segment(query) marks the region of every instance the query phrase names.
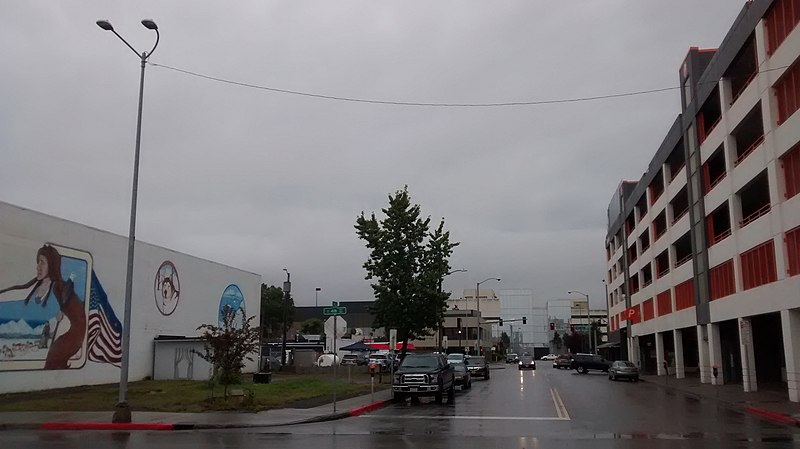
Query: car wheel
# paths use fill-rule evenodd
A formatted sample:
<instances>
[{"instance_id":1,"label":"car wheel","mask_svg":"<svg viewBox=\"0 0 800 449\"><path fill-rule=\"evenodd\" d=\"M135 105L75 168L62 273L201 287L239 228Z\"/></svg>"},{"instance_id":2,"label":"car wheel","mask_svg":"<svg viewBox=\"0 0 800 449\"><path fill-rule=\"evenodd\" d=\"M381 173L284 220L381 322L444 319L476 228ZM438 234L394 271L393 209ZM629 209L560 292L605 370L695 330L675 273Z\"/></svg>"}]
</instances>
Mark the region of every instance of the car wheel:
<instances>
[{"instance_id":1,"label":"car wheel","mask_svg":"<svg viewBox=\"0 0 800 449\"><path fill-rule=\"evenodd\" d=\"M586 374L588 373L588 369L585 367L580 367L580 371L578 371L582 374Z\"/></svg>"},{"instance_id":2,"label":"car wheel","mask_svg":"<svg viewBox=\"0 0 800 449\"><path fill-rule=\"evenodd\" d=\"M608 378L610 379L608 380L614 381L616 380L615 375L613 373L609 373Z\"/></svg>"},{"instance_id":3,"label":"car wheel","mask_svg":"<svg viewBox=\"0 0 800 449\"><path fill-rule=\"evenodd\" d=\"M471 378L470 380L466 385L466 389L471 389Z\"/></svg>"},{"instance_id":4,"label":"car wheel","mask_svg":"<svg viewBox=\"0 0 800 449\"><path fill-rule=\"evenodd\" d=\"M455 389L453 385L451 385L447 392L447 404L454 404L455 398Z\"/></svg>"},{"instance_id":5,"label":"car wheel","mask_svg":"<svg viewBox=\"0 0 800 449\"><path fill-rule=\"evenodd\" d=\"M488 380L490 379L490 373L488 369L487 370L485 375L485 379Z\"/></svg>"}]
</instances>

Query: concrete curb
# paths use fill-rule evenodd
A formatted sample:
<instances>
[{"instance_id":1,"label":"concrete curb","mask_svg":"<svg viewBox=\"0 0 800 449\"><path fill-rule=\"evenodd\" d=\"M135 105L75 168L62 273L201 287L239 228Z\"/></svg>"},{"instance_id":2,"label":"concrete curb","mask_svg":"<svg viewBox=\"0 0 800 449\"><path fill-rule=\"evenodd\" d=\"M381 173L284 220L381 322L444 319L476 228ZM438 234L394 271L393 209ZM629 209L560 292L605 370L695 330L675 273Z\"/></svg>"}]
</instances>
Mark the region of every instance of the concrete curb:
<instances>
[{"instance_id":1,"label":"concrete curb","mask_svg":"<svg viewBox=\"0 0 800 449\"><path fill-rule=\"evenodd\" d=\"M282 423L248 424L206 424L184 423L117 423L95 422L56 422L34 423L12 423L0 424L0 430L101 430L134 431L139 430L162 431L197 430L275 427L326 422L362 415L381 408L390 403L391 399L379 401L345 411Z\"/></svg>"}]
</instances>

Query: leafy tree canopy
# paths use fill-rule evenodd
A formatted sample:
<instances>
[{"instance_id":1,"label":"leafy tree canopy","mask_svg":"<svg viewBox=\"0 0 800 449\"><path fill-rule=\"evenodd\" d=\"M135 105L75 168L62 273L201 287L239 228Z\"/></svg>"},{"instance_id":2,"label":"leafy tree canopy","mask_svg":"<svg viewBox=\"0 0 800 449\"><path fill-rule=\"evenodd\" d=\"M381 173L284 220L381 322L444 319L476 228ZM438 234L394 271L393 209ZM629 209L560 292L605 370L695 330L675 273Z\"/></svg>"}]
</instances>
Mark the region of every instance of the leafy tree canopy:
<instances>
[{"instance_id":1,"label":"leafy tree canopy","mask_svg":"<svg viewBox=\"0 0 800 449\"><path fill-rule=\"evenodd\" d=\"M200 326L196 329L203 332L201 338L205 343L204 352L198 352L199 356L214 366L214 379L219 383L225 386L225 394L227 397L227 385L240 383L241 371L245 367L244 360L253 360L252 355L258 351L260 330L258 327L251 327L251 322L255 317L240 320L231 308L226 308L223 312L223 321L222 326L206 324Z\"/></svg>"},{"instance_id":2,"label":"leafy tree canopy","mask_svg":"<svg viewBox=\"0 0 800 449\"><path fill-rule=\"evenodd\" d=\"M317 318L311 318L303 321L301 328L300 333L306 335L321 335L324 331L324 325L323 321Z\"/></svg>"},{"instance_id":3,"label":"leafy tree canopy","mask_svg":"<svg viewBox=\"0 0 800 449\"><path fill-rule=\"evenodd\" d=\"M366 279L373 281L372 286L376 298L371 310L375 314L374 328L397 328L399 340L403 342L402 352L405 353L408 340L428 335L430 329L438 328L443 321L449 292L442 292L441 285L443 278L450 269L449 258L458 243L450 241L450 232L445 230L443 218L434 232L430 231L430 217L420 218L420 205L412 204L407 187L389 196L389 206L382 211L386 218L379 220L373 212L368 218L363 212L357 218L355 227L358 237L364 241L371 254L363 266L367 272Z\"/></svg>"},{"instance_id":4,"label":"leafy tree canopy","mask_svg":"<svg viewBox=\"0 0 800 449\"><path fill-rule=\"evenodd\" d=\"M261 284L261 325L264 336L269 339L282 337L283 332L282 329L283 320L284 294L282 288L274 286L267 286L267 284ZM294 317L294 306L293 299L290 294L287 312L287 331L293 321Z\"/></svg>"}]
</instances>

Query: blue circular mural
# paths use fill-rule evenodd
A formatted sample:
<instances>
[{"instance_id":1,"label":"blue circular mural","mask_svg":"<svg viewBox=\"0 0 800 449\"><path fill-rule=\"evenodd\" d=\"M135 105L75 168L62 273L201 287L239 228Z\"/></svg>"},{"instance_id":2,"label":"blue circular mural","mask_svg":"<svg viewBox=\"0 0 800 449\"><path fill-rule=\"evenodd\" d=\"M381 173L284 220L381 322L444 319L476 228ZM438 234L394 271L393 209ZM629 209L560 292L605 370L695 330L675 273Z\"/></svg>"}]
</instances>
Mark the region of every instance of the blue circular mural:
<instances>
[{"instance_id":1,"label":"blue circular mural","mask_svg":"<svg viewBox=\"0 0 800 449\"><path fill-rule=\"evenodd\" d=\"M234 312L236 316L235 324L243 324L245 317L245 306L244 297L239 287L232 283L231 285L227 286L222 295L219 306L218 317L219 325L223 326L224 309L228 308Z\"/></svg>"}]
</instances>

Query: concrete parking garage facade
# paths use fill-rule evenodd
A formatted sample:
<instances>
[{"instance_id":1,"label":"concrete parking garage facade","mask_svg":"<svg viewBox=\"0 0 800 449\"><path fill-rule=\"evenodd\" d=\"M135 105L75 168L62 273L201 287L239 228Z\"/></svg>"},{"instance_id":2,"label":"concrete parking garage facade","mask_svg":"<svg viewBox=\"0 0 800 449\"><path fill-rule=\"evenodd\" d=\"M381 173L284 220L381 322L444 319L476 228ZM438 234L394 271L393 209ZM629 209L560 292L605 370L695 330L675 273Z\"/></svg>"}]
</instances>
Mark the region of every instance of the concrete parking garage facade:
<instances>
[{"instance_id":1,"label":"concrete parking garage facade","mask_svg":"<svg viewBox=\"0 0 800 449\"><path fill-rule=\"evenodd\" d=\"M606 244L610 341L620 343L622 355L657 375L698 376L701 382L714 384L739 383L745 392L756 391L759 386L784 389L791 401L800 402L800 114L795 113L800 106L800 5L790 0L756 0L747 2L718 49L691 48L679 69L682 109L639 181L622 181L609 204Z\"/></svg>"}]
</instances>

